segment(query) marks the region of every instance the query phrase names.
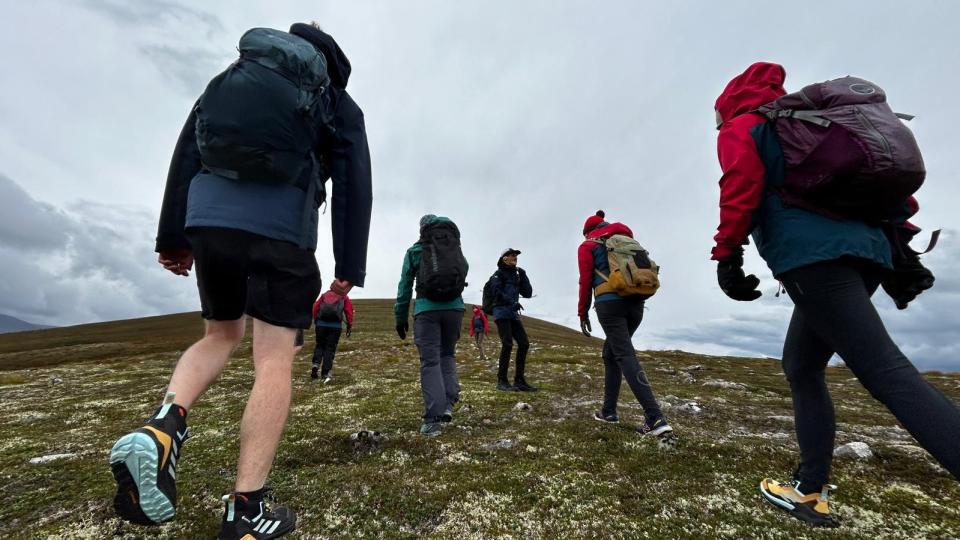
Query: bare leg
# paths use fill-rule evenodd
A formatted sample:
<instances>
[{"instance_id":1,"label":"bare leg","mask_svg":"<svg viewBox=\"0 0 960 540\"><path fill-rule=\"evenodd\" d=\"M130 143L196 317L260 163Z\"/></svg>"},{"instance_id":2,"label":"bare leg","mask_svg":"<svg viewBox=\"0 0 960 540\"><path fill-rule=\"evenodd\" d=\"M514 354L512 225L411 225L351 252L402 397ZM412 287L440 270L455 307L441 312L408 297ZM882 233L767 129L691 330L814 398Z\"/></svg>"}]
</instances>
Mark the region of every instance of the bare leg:
<instances>
[{"instance_id":1,"label":"bare leg","mask_svg":"<svg viewBox=\"0 0 960 540\"><path fill-rule=\"evenodd\" d=\"M225 367L230 355L244 336L244 318L232 321L205 321L205 336L185 351L178 362L170 381L168 392L176 392L175 403L189 410L195 402L217 378Z\"/></svg>"},{"instance_id":2,"label":"bare leg","mask_svg":"<svg viewBox=\"0 0 960 540\"><path fill-rule=\"evenodd\" d=\"M295 329L278 327L254 318L253 333L253 350L255 373L255 382L244 412L240 429L240 453L235 490L241 492L255 491L263 487L274 460L276 449L283 431L289 410L291 395L291 384Z\"/></svg>"}]
</instances>

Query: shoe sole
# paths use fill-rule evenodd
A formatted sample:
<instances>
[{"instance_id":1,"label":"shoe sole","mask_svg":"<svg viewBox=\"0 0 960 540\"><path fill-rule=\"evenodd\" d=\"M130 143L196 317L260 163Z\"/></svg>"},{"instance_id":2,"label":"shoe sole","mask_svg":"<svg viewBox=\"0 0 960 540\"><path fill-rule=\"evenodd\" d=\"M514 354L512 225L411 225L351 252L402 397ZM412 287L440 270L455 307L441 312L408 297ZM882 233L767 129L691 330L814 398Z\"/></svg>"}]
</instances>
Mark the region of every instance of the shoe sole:
<instances>
[{"instance_id":1,"label":"shoe sole","mask_svg":"<svg viewBox=\"0 0 960 540\"><path fill-rule=\"evenodd\" d=\"M613 421L607 420L598 416L594 415L593 417L596 421L607 424L618 424L620 423L619 419Z\"/></svg>"},{"instance_id":2,"label":"shoe sole","mask_svg":"<svg viewBox=\"0 0 960 540\"><path fill-rule=\"evenodd\" d=\"M764 486L762 481L759 487L761 493L766 500L778 508L785 511L795 518L799 520L814 526L832 528L838 527L840 523L832 519L824 518L816 515L812 515L810 510L806 507L802 505L798 506L775 495L767 491Z\"/></svg>"},{"instance_id":3,"label":"shoe sole","mask_svg":"<svg viewBox=\"0 0 960 540\"><path fill-rule=\"evenodd\" d=\"M644 435L662 436L673 432L673 428L668 425L666 426L662 426L652 430Z\"/></svg>"},{"instance_id":4,"label":"shoe sole","mask_svg":"<svg viewBox=\"0 0 960 540\"><path fill-rule=\"evenodd\" d=\"M120 438L112 448L109 461L117 486L117 492L114 499L114 507L120 517L134 523L151 525L169 521L175 516L175 507L168 497L158 488L157 481L159 458L157 445L150 436L143 433L135 432Z\"/></svg>"}]
</instances>

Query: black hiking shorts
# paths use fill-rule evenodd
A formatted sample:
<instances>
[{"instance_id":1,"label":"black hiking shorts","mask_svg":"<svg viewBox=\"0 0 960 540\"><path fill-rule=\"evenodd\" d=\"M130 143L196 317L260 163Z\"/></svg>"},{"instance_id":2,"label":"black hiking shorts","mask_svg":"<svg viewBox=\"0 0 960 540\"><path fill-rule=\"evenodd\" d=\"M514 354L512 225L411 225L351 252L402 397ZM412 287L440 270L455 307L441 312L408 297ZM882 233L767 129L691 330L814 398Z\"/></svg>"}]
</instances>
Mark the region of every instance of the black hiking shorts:
<instances>
[{"instance_id":1,"label":"black hiking shorts","mask_svg":"<svg viewBox=\"0 0 960 540\"><path fill-rule=\"evenodd\" d=\"M192 246L203 319L223 321L240 319L244 313L273 325L291 328L309 328L312 322L312 306L321 289L320 273L313 251L300 248L292 243L273 239L236 229L209 227L197 227L186 230Z\"/></svg>"}]
</instances>

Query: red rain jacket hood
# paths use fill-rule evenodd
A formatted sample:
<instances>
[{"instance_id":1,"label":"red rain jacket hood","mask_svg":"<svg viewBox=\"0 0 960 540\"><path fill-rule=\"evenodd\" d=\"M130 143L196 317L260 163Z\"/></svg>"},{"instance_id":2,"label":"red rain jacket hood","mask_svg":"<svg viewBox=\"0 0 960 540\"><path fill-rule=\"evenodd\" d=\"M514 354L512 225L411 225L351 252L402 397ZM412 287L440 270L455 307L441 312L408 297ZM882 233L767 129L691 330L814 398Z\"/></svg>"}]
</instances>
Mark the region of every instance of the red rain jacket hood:
<instances>
[{"instance_id":1,"label":"red rain jacket hood","mask_svg":"<svg viewBox=\"0 0 960 540\"><path fill-rule=\"evenodd\" d=\"M786 93L783 86L786 76L784 68L778 64L763 62L758 62L750 66L741 74L730 81L715 103L715 110L719 112L722 120L726 122L736 117L756 109L761 106L774 100Z\"/></svg>"},{"instance_id":2,"label":"red rain jacket hood","mask_svg":"<svg viewBox=\"0 0 960 540\"><path fill-rule=\"evenodd\" d=\"M578 310L578 316L582 319L586 317L591 303L595 265L593 250L599 245L595 240L609 237L618 234L633 237L632 230L624 224L619 222L600 226L588 233L584 242L579 246L578 253L579 279Z\"/></svg>"},{"instance_id":3,"label":"red rain jacket hood","mask_svg":"<svg viewBox=\"0 0 960 540\"><path fill-rule=\"evenodd\" d=\"M741 248L752 227L753 214L760 205L764 186L765 170L751 135L751 129L767 120L762 115L748 113L786 93L784 89L785 71L781 65L759 61L731 80L716 101L715 107L722 121L718 136L718 155L723 175L720 180L720 220L712 253L713 260L723 260L735 255Z\"/></svg>"}]
</instances>

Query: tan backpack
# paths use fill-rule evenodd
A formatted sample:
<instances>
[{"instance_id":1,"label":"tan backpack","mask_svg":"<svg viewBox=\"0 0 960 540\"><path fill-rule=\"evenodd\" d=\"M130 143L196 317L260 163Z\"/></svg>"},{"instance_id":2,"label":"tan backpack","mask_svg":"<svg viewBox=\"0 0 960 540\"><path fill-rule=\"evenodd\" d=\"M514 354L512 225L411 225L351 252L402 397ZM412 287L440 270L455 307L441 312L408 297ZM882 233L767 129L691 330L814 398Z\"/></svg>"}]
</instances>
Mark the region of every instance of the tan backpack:
<instances>
[{"instance_id":1,"label":"tan backpack","mask_svg":"<svg viewBox=\"0 0 960 540\"><path fill-rule=\"evenodd\" d=\"M605 275L598 270L594 270L605 282L596 287L596 294L616 293L621 296L643 295L647 297L653 296L660 287L659 274L659 266L648 256L648 252L634 239L628 236L617 234L604 239L594 239L594 241L603 245L607 252L608 265L610 270L609 275Z\"/></svg>"}]
</instances>

